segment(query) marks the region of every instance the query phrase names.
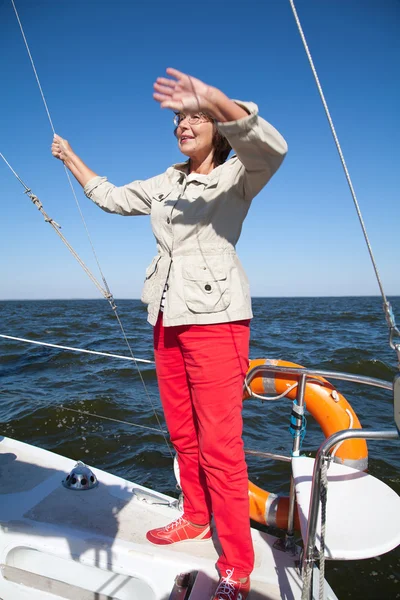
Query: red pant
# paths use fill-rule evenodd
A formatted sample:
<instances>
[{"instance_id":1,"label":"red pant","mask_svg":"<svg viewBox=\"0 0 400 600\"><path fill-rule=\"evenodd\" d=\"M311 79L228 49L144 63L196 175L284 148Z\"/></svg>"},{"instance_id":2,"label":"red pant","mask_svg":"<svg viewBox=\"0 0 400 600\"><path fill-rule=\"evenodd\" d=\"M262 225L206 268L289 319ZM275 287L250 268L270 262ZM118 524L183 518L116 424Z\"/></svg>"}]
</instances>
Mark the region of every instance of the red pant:
<instances>
[{"instance_id":1,"label":"red pant","mask_svg":"<svg viewBox=\"0 0 400 600\"><path fill-rule=\"evenodd\" d=\"M245 461L242 437L242 389L244 377L248 367L249 333L249 321L219 324L178 326L163 328L161 313L154 330L154 343L156 366L161 399L171 440L177 452L184 498L184 512L187 519L196 524L207 524L213 514L222 550L217 566L224 577L226 569L235 568L235 578L247 577L253 569L254 555L250 531L247 467Z\"/></svg>"}]
</instances>

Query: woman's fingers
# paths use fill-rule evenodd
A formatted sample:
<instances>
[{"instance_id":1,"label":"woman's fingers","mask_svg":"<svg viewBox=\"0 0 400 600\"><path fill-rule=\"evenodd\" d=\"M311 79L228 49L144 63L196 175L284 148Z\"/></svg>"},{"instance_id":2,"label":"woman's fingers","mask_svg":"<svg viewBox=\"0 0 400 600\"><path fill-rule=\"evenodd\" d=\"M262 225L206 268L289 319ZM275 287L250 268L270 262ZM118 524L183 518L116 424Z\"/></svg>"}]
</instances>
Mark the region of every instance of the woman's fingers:
<instances>
[{"instance_id":1,"label":"woman's fingers","mask_svg":"<svg viewBox=\"0 0 400 600\"><path fill-rule=\"evenodd\" d=\"M58 141L56 140L54 140L51 147L51 151L53 155L54 156L58 158L61 152L61 147Z\"/></svg>"},{"instance_id":2,"label":"woman's fingers","mask_svg":"<svg viewBox=\"0 0 400 600\"><path fill-rule=\"evenodd\" d=\"M178 70L173 68L166 68L167 74L174 78L158 77L154 84L154 91L153 96L155 100L159 102L162 108L169 108L177 111L196 112L209 109L209 100L208 95L209 87L205 83Z\"/></svg>"},{"instance_id":3,"label":"woman's fingers","mask_svg":"<svg viewBox=\"0 0 400 600\"><path fill-rule=\"evenodd\" d=\"M153 87L154 87L154 90L158 93L167 95L171 95L175 92L174 88L169 87L165 85L160 84L156 82Z\"/></svg>"},{"instance_id":4,"label":"woman's fingers","mask_svg":"<svg viewBox=\"0 0 400 600\"><path fill-rule=\"evenodd\" d=\"M153 92L153 97L156 101L161 102L165 101L171 98L169 97L171 96L155 92L154 94Z\"/></svg>"},{"instance_id":5,"label":"woman's fingers","mask_svg":"<svg viewBox=\"0 0 400 600\"><path fill-rule=\"evenodd\" d=\"M189 76L181 72L176 69L172 68L167 68L166 70L167 74L172 76L179 80L180 79L182 79Z\"/></svg>"},{"instance_id":6,"label":"woman's fingers","mask_svg":"<svg viewBox=\"0 0 400 600\"><path fill-rule=\"evenodd\" d=\"M169 68L165 71L170 75L176 78L176 83L180 88L193 93L198 93L199 90L208 87L203 82L189 75L172 68Z\"/></svg>"},{"instance_id":7,"label":"woman's fingers","mask_svg":"<svg viewBox=\"0 0 400 600\"><path fill-rule=\"evenodd\" d=\"M156 81L156 83L163 85L165 85L174 88L177 84L178 83L174 80L163 77L158 77Z\"/></svg>"},{"instance_id":8,"label":"woman's fingers","mask_svg":"<svg viewBox=\"0 0 400 600\"><path fill-rule=\"evenodd\" d=\"M183 109L183 105L181 100L171 98L171 96L155 93L154 92L153 97L153 98L160 103L161 108L169 108L176 111L179 111Z\"/></svg>"},{"instance_id":9,"label":"woman's fingers","mask_svg":"<svg viewBox=\"0 0 400 600\"><path fill-rule=\"evenodd\" d=\"M68 154L71 150L71 148L67 140L63 139L60 135L54 134L53 140L52 144L51 149L53 156L61 160L65 160L67 158Z\"/></svg>"},{"instance_id":10,"label":"woman's fingers","mask_svg":"<svg viewBox=\"0 0 400 600\"><path fill-rule=\"evenodd\" d=\"M180 110L180 106L176 103L172 102L169 100L160 103L161 108L163 108L170 109L174 111L178 111Z\"/></svg>"}]
</instances>

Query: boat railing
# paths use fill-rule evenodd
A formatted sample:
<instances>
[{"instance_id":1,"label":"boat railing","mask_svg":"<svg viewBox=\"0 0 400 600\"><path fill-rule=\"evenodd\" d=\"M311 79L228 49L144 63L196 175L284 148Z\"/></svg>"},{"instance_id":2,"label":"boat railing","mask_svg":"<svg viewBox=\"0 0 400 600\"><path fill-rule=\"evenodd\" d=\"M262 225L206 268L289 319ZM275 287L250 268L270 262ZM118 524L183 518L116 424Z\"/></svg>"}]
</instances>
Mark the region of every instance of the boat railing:
<instances>
[{"instance_id":1,"label":"boat railing","mask_svg":"<svg viewBox=\"0 0 400 600\"><path fill-rule=\"evenodd\" d=\"M322 474L323 465L332 459L329 452L339 443L349 439L381 440L396 439L400 436L397 429L382 431L359 429L346 429L335 433L326 439L318 449L315 460L312 481L310 504L307 525L307 532L305 537L302 564L302 572L304 584L303 597L308 599L312 597L312 577L307 577L315 561L318 557L315 551L320 500L321 496ZM312 369L300 367L279 366L270 364L264 364L253 367L247 374L245 387L247 391L251 391L250 384L255 377L265 376L271 378L278 374L298 377L296 404L300 407L304 407L307 381L311 382L318 378L335 379L384 389L394 394L395 414L396 416L396 396L399 411L400 403L396 389L397 375L393 382L370 377L342 372ZM295 484L292 476L291 480L287 531L283 549L293 551L294 543ZM295 436L293 441L292 458L300 455L300 436ZM279 460L292 460L289 458L271 454L270 457ZM266 402L274 398L265 397Z\"/></svg>"},{"instance_id":2,"label":"boat railing","mask_svg":"<svg viewBox=\"0 0 400 600\"><path fill-rule=\"evenodd\" d=\"M385 380L354 374L342 372L312 369L300 367L274 366L276 365L263 364L254 367L248 371L246 378L247 384L250 384L255 377L264 374L272 375L271 374L279 373L293 375L294 375L300 378L304 375L306 377L321 377L333 379L337 379L381 388L391 391L393 390L393 383Z\"/></svg>"},{"instance_id":3,"label":"boat railing","mask_svg":"<svg viewBox=\"0 0 400 600\"><path fill-rule=\"evenodd\" d=\"M319 508L321 496L322 478L322 470L324 465L331 460L330 456L330 452L335 445L343 441L351 439L382 440L392 440L400 438L397 429L385 430L378 430L350 429L340 431L333 434L322 443L317 452L314 464L309 511L307 525L307 530L304 542L304 546L302 564L302 573L304 584L306 588L303 592L302 598L307 598L307 600L312 600L312 577L308 577L311 571L314 563L320 557L316 551L317 521L318 523Z\"/></svg>"},{"instance_id":4,"label":"boat railing","mask_svg":"<svg viewBox=\"0 0 400 600\"><path fill-rule=\"evenodd\" d=\"M301 409L304 405L304 401L307 379L311 381L317 377L322 377L328 379L336 379L359 384L366 385L383 389L393 392L393 383L389 381L361 375L342 372L314 369L299 367L279 366L271 364L261 364L249 370L246 377L245 387L249 392L251 383L255 377L264 376L274 377L277 374L297 376L298 380L297 395L296 402ZM293 546L295 499L295 491L292 477L290 486L289 509L286 546ZM301 440L298 436L293 439L292 456L299 456ZM290 460L289 457L280 457L276 455L269 456L278 460ZM264 399L268 402L268 397Z\"/></svg>"}]
</instances>

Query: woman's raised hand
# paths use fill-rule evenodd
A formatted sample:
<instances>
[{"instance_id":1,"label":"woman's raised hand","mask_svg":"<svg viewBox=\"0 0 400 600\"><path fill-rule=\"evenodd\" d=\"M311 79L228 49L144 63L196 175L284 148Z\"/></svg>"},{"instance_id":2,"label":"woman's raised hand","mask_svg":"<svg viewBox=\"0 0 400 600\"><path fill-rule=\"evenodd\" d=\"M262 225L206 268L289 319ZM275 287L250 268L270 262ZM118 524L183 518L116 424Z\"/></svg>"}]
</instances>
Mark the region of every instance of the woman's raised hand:
<instances>
[{"instance_id":1,"label":"woman's raised hand","mask_svg":"<svg viewBox=\"0 0 400 600\"><path fill-rule=\"evenodd\" d=\"M52 155L63 162L70 158L73 153L72 149L68 141L64 139L60 136L56 134L54 134L53 142L51 148Z\"/></svg>"},{"instance_id":2,"label":"woman's raised hand","mask_svg":"<svg viewBox=\"0 0 400 600\"><path fill-rule=\"evenodd\" d=\"M216 90L212 87L193 77L169 67L166 71L173 79L163 77L159 77L154 84L154 99L159 102L162 108L168 108L178 112L189 113L206 112L212 115L213 109L213 94Z\"/></svg>"}]
</instances>

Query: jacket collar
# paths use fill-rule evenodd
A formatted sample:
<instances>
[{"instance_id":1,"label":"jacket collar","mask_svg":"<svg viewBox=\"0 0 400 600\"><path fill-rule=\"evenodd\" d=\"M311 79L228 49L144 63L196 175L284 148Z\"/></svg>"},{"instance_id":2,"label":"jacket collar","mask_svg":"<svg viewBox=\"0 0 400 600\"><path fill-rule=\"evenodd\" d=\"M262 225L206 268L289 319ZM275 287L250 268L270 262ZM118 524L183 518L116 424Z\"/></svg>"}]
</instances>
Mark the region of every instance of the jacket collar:
<instances>
[{"instance_id":1,"label":"jacket collar","mask_svg":"<svg viewBox=\"0 0 400 600\"><path fill-rule=\"evenodd\" d=\"M188 175L188 161L180 163L176 163L167 169L167 173L172 183L181 183ZM205 183L207 188L212 187L217 187L220 176L223 164L213 169L211 173L207 175L199 174L198 180L195 173L191 173L191 181L196 180L202 183Z\"/></svg>"}]
</instances>

